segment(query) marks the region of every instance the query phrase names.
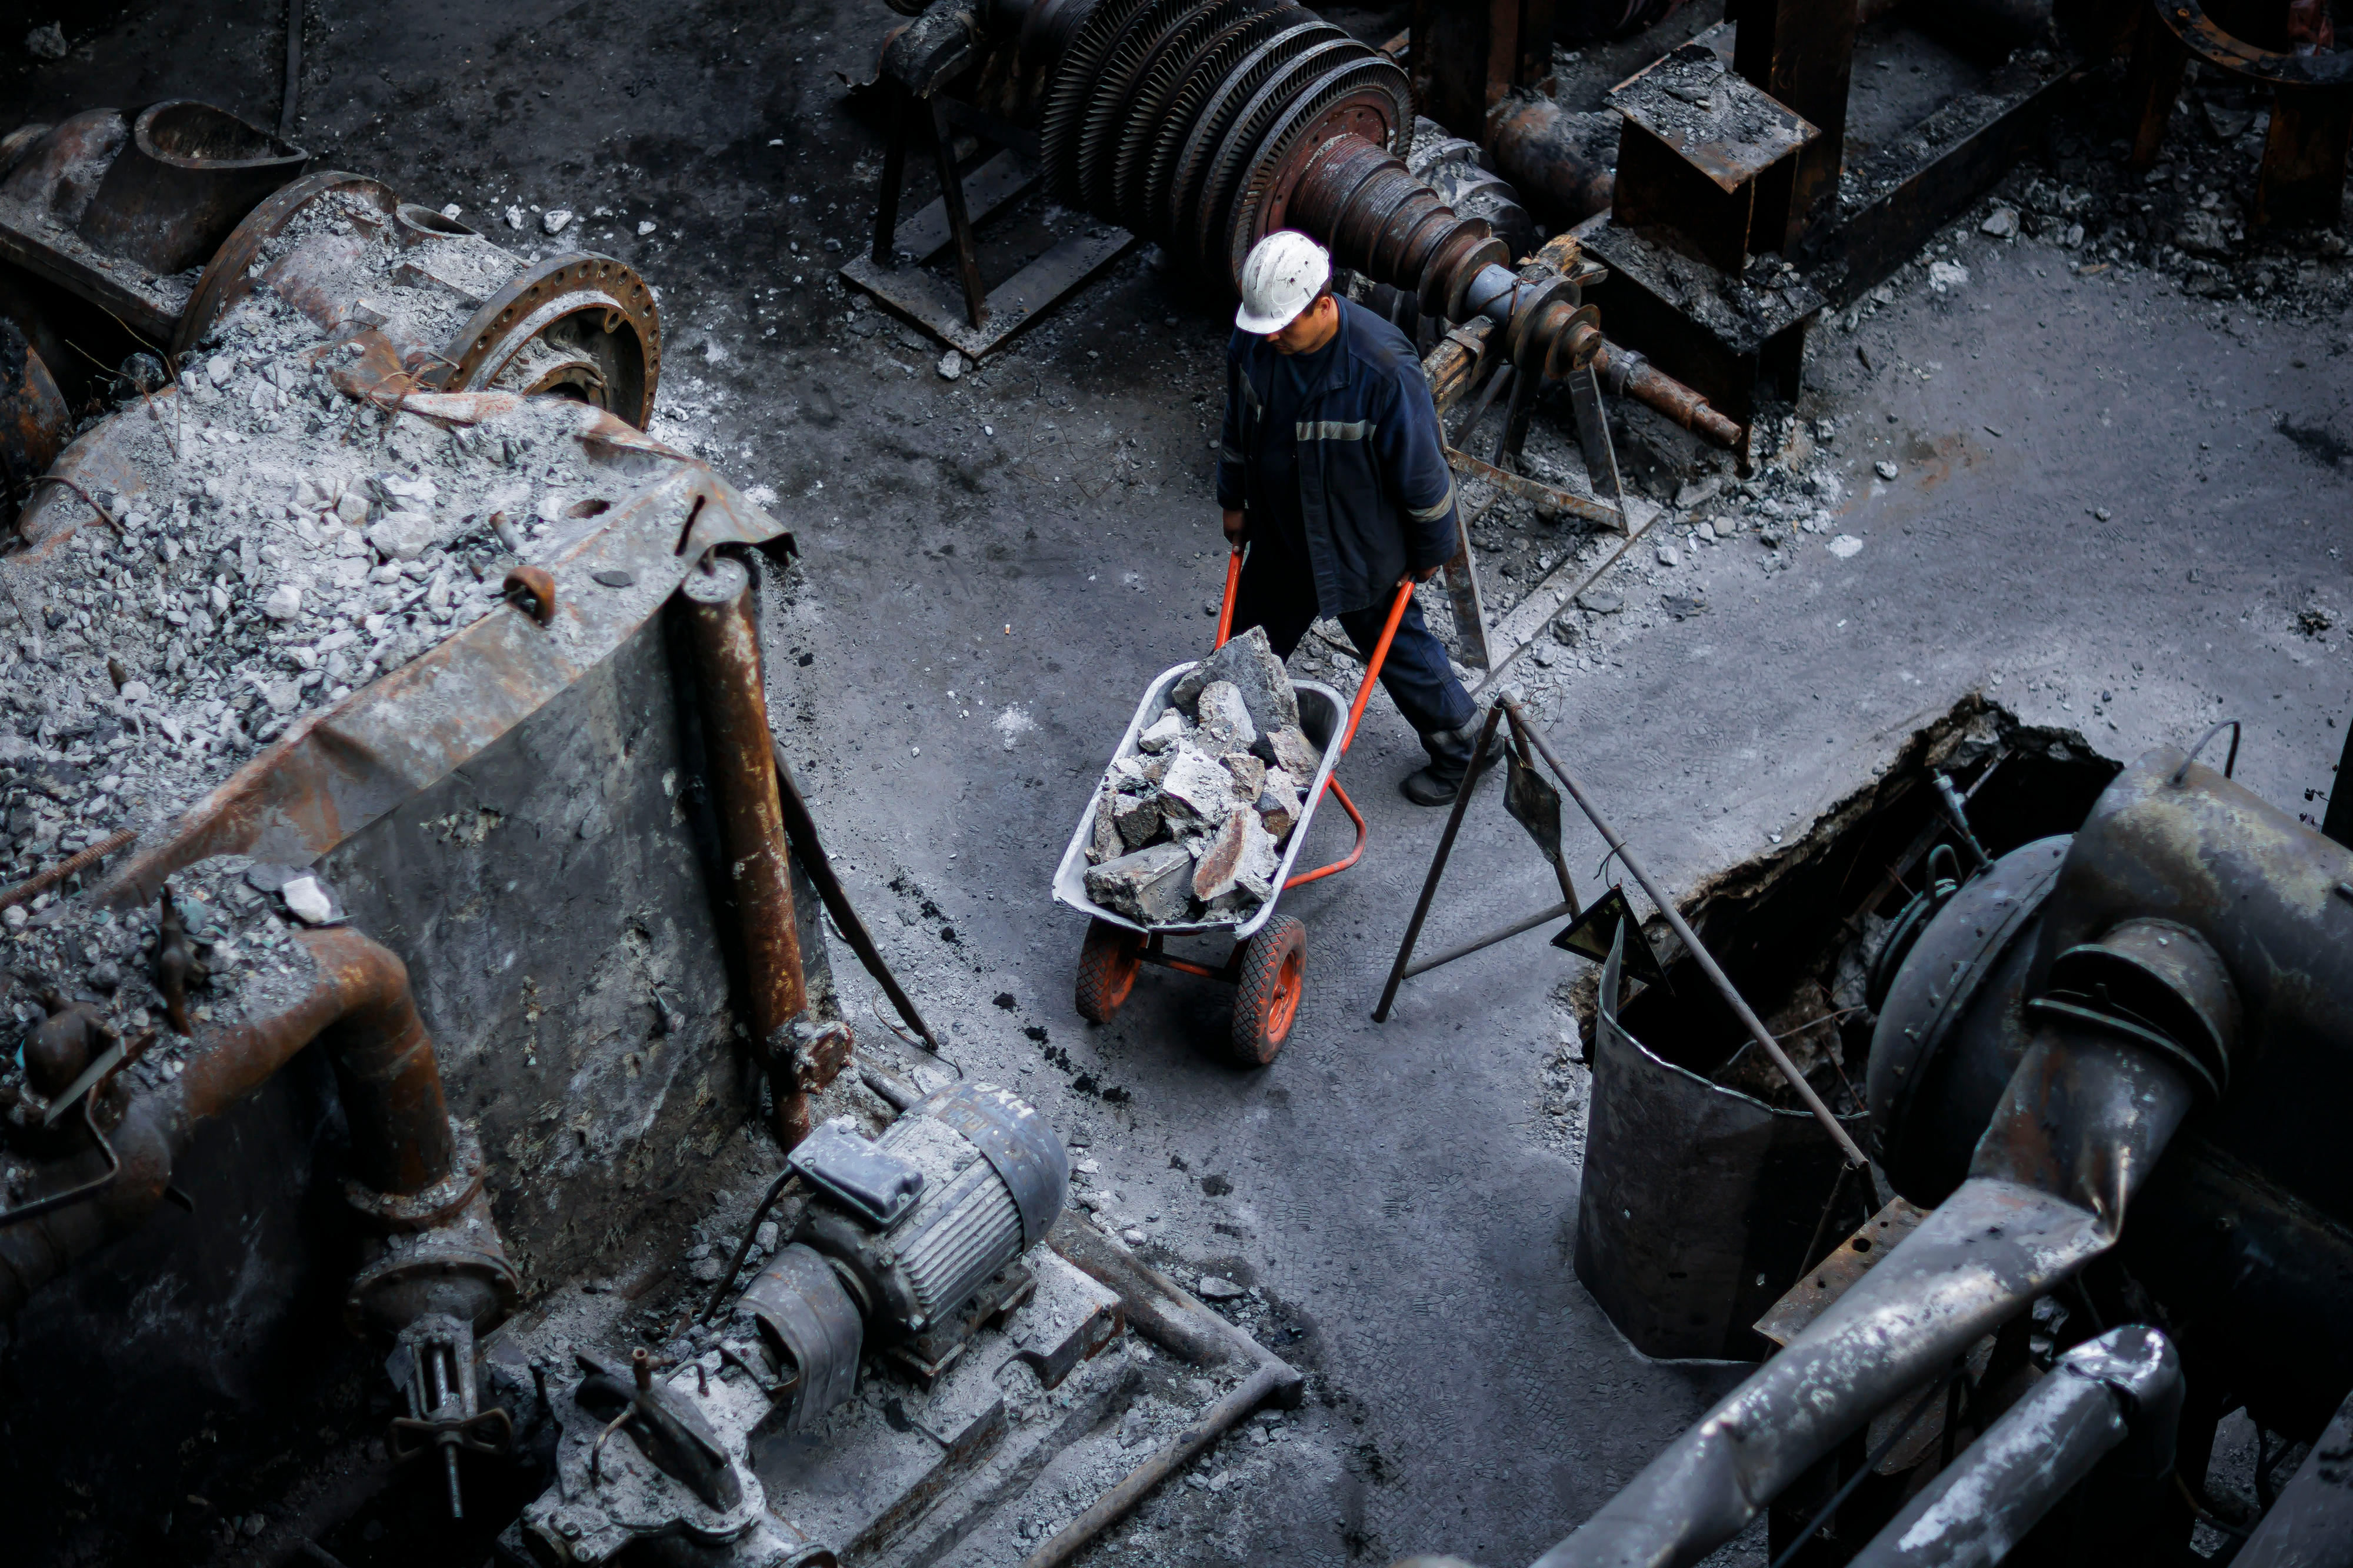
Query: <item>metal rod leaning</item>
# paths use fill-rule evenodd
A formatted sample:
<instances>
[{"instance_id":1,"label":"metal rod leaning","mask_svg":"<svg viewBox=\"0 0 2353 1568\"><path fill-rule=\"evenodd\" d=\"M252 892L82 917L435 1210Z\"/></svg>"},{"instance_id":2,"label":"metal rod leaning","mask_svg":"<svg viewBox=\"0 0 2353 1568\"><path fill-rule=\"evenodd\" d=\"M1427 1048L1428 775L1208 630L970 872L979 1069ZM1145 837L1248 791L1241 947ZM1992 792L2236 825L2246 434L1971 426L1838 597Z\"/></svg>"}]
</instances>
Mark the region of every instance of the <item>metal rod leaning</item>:
<instances>
[{"instance_id":1,"label":"metal rod leaning","mask_svg":"<svg viewBox=\"0 0 2353 1568\"><path fill-rule=\"evenodd\" d=\"M1472 797L1482 776L1481 767L1503 713L1501 703L1491 707L1473 750L1463 783L1460 787L1379 1001L1371 1016L1377 1022L1386 1022L1409 964Z\"/></svg>"},{"instance_id":2,"label":"metal rod leaning","mask_svg":"<svg viewBox=\"0 0 2353 1568\"><path fill-rule=\"evenodd\" d=\"M902 1020L937 1054L937 1039L886 963L871 934L855 910L823 849L814 817L802 796L781 745L771 737L771 746L776 769L786 833L802 868L817 889L825 907L863 965L885 993Z\"/></svg>"},{"instance_id":3,"label":"metal rod leaning","mask_svg":"<svg viewBox=\"0 0 2353 1568\"><path fill-rule=\"evenodd\" d=\"M1404 978L1410 978L1449 963L1564 916L1574 916L1578 912L1573 902L1562 901L1512 924L1469 940L1419 962L1409 964L1404 972Z\"/></svg>"},{"instance_id":4,"label":"metal rod leaning","mask_svg":"<svg viewBox=\"0 0 2353 1568\"><path fill-rule=\"evenodd\" d=\"M1853 1166L1868 1168L1868 1159L1792 1062L1683 919L1673 901L1653 879L1628 845L1590 800L1580 782L1558 759L1535 726L1524 721L1517 702L1504 698L1498 704L1514 718L1515 731L1538 753L1612 851L1646 892L1691 956L1758 1047L1783 1075L1808 1110L1818 1120Z\"/></svg>"}]
</instances>

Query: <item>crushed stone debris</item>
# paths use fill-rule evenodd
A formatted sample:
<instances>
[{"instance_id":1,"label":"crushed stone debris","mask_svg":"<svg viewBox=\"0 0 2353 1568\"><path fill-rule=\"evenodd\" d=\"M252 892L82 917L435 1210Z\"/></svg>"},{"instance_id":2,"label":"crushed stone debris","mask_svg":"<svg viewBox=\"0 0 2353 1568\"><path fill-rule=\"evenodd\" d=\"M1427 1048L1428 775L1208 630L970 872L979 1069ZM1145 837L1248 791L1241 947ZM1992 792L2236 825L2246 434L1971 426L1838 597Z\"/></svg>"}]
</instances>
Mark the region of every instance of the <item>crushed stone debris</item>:
<instances>
[{"instance_id":1,"label":"crushed stone debris","mask_svg":"<svg viewBox=\"0 0 2353 1568\"><path fill-rule=\"evenodd\" d=\"M1091 900L1141 924L1240 923L1272 897L1283 847L1304 810L1304 796L1323 757L1302 730L1295 689L1262 629L1255 626L1229 642L1173 683L1165 706L1111 764L1097 793L1085 881Z\"/></svg>"}]
</instances>

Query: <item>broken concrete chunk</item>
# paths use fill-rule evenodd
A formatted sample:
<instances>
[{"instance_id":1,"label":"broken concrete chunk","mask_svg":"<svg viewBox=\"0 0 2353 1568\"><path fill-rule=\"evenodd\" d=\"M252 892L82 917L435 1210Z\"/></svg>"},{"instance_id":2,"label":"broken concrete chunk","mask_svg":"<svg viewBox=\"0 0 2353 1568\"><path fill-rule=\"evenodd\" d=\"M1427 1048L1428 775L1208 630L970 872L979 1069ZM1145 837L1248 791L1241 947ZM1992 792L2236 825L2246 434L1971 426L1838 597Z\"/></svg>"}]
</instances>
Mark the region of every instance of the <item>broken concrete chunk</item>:
<instances>
[{"instance_id":1,"label":"broken concrete chunk","mask_svg":"<svg viewBox=\"0 0 2353 1568\"><path fill-rule=\"evenodd\" d=\"M1197 717L1205 748L1220 753L1247 749L1256 742L1258 732L1240 689L1228 680L1212 680L1204 686L1197 698Z\"/></svg>"},{"instance_id":2,"label":"broken concrete chunk","mask_svg":"<svg viewBox=\"0 0 2353 1568\"><path fill-rule=\"evenodd\" d=\"M288 910L309 926L323 924L334 918L333 903L327 891L314 876L304 875L286 881L279 890Z\"/></svg>"},{"instance_id":3,"label":"broken concrete chunk","mask_svg":"<svg viewBox=\"0 0 2353 1568\"><path fill-rule=\"evenodd\" d=\"M1271 879L1280 860L1273 841L1252 809L1234 810L1195 867L1192 883L1193 896L1210 902L1239 888L1258 902L1271 895Z\"/></svg>"},{"instance_id":4,"label":"broken concrete chunk","mask_svg":"<svg viewBox=\"0 0 2353 1568\"><path fill-rule=\"evenodd\" d=\"M1263 761L1250 753L1239 752L1223 755L1219 760L1233 778L1237 797L1245 800L1254 800L1263 786L1268 770Z\"/></svg>"},{"instance_id":5,"label":"broken concrete chunk","mask_svg":"<svg viewBox=\"0 0 2353 1568\"><path fill-rule=\"evenodd\" d=\"M438 530L433 517L428 512L403 510L390 513L366 531L367 542L389 560L405 562L417 559L438 541Z\"/></svg>"},{"instance_id":6,"label":"broken concrete chunk","mask_svg":"<svg viewBox=\"0 0 2353 1568\"><path fill-rule=\"evenodd\" d=\"M1232 776L1218 761L1190 745L1179 746L1160 785L1165 812L1172 827L1213 826L1222 823L1237 804Z\"/></svg>"},{"instance_id":7,"label":"broken concrete chunk","mask_svg":"<svg viewBox=\"0 0 2353 1568\"><path fill-rule=\"evenodd\" d=\"M1191 888L1191 858L1176 843L1156 844L1098 865L1086 873L1085 882L1089 897L1102 907L1145 924L1165 923L1183 917Z\"/></svg>"},{"instance_id":8,"label":"broken concrete chunk","mask_svg":"<svg viewBox=\"0 0 2353 1568\"><path fill-rule=\"evenodd\" d=\"M1137 743L1142 752L1157 754L1175 745L1186 731L1183 716L1173 708L1166 711L1139 735Z\"/></svg>"},{"instance_id":9,"label":"broken concrete chunk","mask_svg":"<svg viewBox=\"0 0 2353 1568\"><path fill-rule=\"evenodd\" d=\"M1263 627L1254 627L1233 637L1179 681L1175 701L1189 710L1200 693L1214 682L1229 682L1239 690L1254 728L1261 732L1300 723L1296 697L1281 660L1275 657Z\"/></svg>"},{"instance_id":10,"label":"broken concrete chunk","mask_svg":"<svg viewBox=\"0 0 2353 1568\"><path fill-rule=\"evenodd\" d=\"M422 476L409 476L393 472L384 472L368 476L367 488L387 510L426 510L436 497L437 488L433 480Z\"/></svg>"},{"instance_id":11,"label":"broken concrete chunk","mask_svg":"<svg viewBox=\"0 0 2353 1568\"><path fill-rule=\"evenodd\" d=\"M1205 663L1196 666L1181 677L1170 690L1169 699L1173 708L1188 717L1195 712L1199 694L1203 689L1214 678Z\"/></svg>"},{"instance_id":12,"label":"broken concrete chunk","mask_svg":"<svg viewBox=\"0 0 2353 1568\"><path fill-rule=\"evenodd\" d=\"M262 606L262 614L271 620L283 623L293 620L301 614L301 592L299 586L291 584L281 584L268 596Z\"/></svg>"},{"instance_id":13,"label":"broken concrete chunk","mask_svg":"<svg viewBox=\"0 0 2353 1568\"><path fill-rule=\"evenodd\" d=\"M1113 820L1124 849L1132 850L1147 845L1160 830L1162 824L1161 802L1158 794L1134 795L1118 792L1112 796Z\"/></svg>"},{"instance_id":14,"label":"broken concrete chunk","mask_svg":"<svg viewBox=\"0 0 2353 1568\"><path fill-rule=\"evenodd\" d=\"M1244 821L1256 819L1251 812L1236 811L1222 824L1217 835L1200 853L1193 868L1191 888L1194 896L1206 901L1215 901L1234 889L1244 849Z\"/></svg>"},{"instance_id":15,"label":"broken concrete chunk","mask_svg":"<svg viewBox=\"0 0 2353 1568\"><path fill-rule=\"evenodd\" d=\"M1261 734L1260 743L1251 749L1272 765L1300 779L1311 778L1321 764L1322 753L1295 724Z\"/></svg>"},{"instance_id":16,"label":"broken concrete chunk","mask_svg":"<svg viewBox=\"0 0 2353 1568\"><path fill-rule=\"evenodd\" d=\"M1285 843L1300 818L1303 802L1300 793L1286 782L1288 775L1278 770L1270 771L1266 785L1257 798L1254 807L1262 826L1278 845Z\"/></svg>"},{"instance_id":17,"label":"broken concrete chunk","mask_svg":"<svg viewBox=\"0 0 2353 1568\"><path fill-rule=\"evenodd\" d=\"M1087 849L1087 857L1091 865L1100 865L1126 852L1117 828L1115 816L1117 795L1106 780L1106 785L1099 792L1094 819Z\"/></svg>"}]
</instances>

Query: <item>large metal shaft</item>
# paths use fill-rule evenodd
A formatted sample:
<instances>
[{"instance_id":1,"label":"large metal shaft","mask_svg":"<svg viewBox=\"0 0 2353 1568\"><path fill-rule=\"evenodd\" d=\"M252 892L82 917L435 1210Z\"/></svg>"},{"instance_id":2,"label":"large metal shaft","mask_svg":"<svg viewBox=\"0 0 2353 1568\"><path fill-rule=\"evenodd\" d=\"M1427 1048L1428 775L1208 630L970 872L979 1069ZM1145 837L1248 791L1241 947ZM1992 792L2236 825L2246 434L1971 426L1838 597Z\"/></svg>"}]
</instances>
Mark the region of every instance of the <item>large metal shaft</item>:
<instances>
[{"instance_id":1,"label":"large metal shaft","mask_svg":"<svg viewBox=\"0 0 2353 1568\"><path fill-rule=\"evenodd\" d=\"M1409 81L1394 60L1286 0L1034 0L991 8L988 26L1018 32L1023 71L1040 73L1041 146L1049 179L1060 198L1155 239L1166 252L1238 284L1244 258L1267 232L1292 227L1322 240L1345 267L1416 296L1420 314L1461 322L1484 316L1504 331L1504 348L1522 376L1555 379L1594 362L1606 349L1593 313L1578 310L1576 288L1548 268L1513 271L1514 256L1484 218L1461 216L1402 161L1415 134ZM1736 446L1741 431L1693 392L1631 358L1636 372L1611 384L1721 445Z\"/></svg>"}]
</instances>

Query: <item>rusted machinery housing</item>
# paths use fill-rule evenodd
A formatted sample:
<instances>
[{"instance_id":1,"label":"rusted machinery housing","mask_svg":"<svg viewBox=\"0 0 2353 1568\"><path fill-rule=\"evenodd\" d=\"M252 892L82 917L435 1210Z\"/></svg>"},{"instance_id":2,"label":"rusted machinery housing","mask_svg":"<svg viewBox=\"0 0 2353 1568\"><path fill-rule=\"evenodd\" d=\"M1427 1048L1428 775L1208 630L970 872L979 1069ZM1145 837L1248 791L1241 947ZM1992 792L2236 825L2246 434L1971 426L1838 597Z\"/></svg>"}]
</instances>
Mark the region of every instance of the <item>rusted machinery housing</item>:
<instances>
[{"instance_id":1,"label":"rusted machinery housing","mask_svg":"<svg viewBox=\"0 0 2353 1568\"><path fill-rule=\"evenodd\" d=\"M786 846L744 551L790 548L779 527L704 466L644 436L660 371L653 294L623 263L574 252L531 264L364 175L301 172L305 154L208 105L177 100L131 112L98 109L0 138L0 428L12 521L0 559L14 721L0 741L10 816L6 997L29 1028L22 1061L0 1070L0 1332L6 1333L5 1491L47 1531L59 1475L95 1478L101 1531L245 1472L296 1423L330 1411L361 1334L396 1350L394 1449L445 1468L459 1509L458 1456L506 1451L508 1416L478 1398L479 1342L538 1281L565 1279L659 1199L680 1151L732 1130L765 1093L730 1063L767 1069L776 1125L794 1136L846 1061L812 885ZM535 1124L547 1070L617 1080L561 1149ZM629 900L562 896L564 921L528 916L554 879L631 888ZM554 860L497 828L570 813L575 826ZM723 820L734 868L714 898L697 844ZM659 613L685 581L723 584L696 597L715 636ZM457 509L486 481L517 495L513 515ZM735 936L729 959L689 935L699 925ZM675 795L681 772L703 779L691 812ZM207 1452L206 1427L248 1434Z\"/></svg>"},{"instance_id":2,"label":"rusted machinery housing","mask_svg":"<svg viewBox=\"0 0 2353 1568\"><path fill-rule=\"evenodd\" d=\"M336 331L347 317L377 327L409 390L556 392L643 426L652 409L661 359L658 314L644 282L621 262L570 252L527 263L447 214L399 199L379 181L337 171L302 174L307 154L210 105L182 99L132 111L94 108L53 125L26 125L0 142L0 476L15 506L59 454L79 421L113 390L160 391L166 359L185 357L259 287ZM56 476L94 489L119 477L78 466ZM34 521L26 534L37 542L58 523ZM322 224L322 200L332 195L340 212ZM48 504L71 511L61 486Z\"/></svg>"},{"instance_id":3,"label":"rusted machinery housing","mask_svg":"<svg viewBox=\"0 0 2353 1568\"><path fill-rule=\"evenodd\" d=\"M940 0L885 38L877 75L911 105L929 100L934 141L944 149L951 118L1013 148L1034 144L1047 186L1060 200L1152 240L1187 267L1232 284L1251 245L1276 228L1297 228L1324 242L1341 266L1407 296L1416 321L1492 323L1505 358L1531 378L1557 380L1602 362L1609 351L1580 293L1590 274L1570 252L1515 256L1488 218L1459 213L1406 165L1416 135L1411 85L1397 62L1288 0L1055 0L982 5ZM924 246L952 240L962 287L962 322L952 321L922 287L896 276L897 196L911 113L895 113L873 254L845 266L843 275L950 341L984 352L1002 338L999 294L1020 294L1026 319L1108 257L1099 248L1035 264L1019 289L986 289L976 268L965 182L943 153L947 231ZM1621 387L1722 446L1737 444L1736 425L1654 372ZM1515 194L1492 175L1449 184L1510 225L1514 242L1534 238Z\"/></svg>"},{"instance_id":4,"label":"rusted machinery housing","mask_svg":"<svg viewBox=\"0 0 2353 1568\"><path fill-rule=\"evenodd\" d=\"M1942 877L1891 930L1866 1084L1874 1161L1900 1200L1817 1263L1764 1323L1784 1348L1540 1562L1541 1567L1699 1561L1772 1505L1771 1552L1794 1552L1834 1521L1820 1562L2160 1562L2187 1549L2218 1419L2242 1405L2263 1429L2317 1444L2353 1391L2353 1173L2333 1118L2353 1083L2353 994L2337 956L2353 928L2353 853L2177 749L2159 748L2118 774L2075 832L2021 846L1970 878ZM2353 1542L2339 1449L2316 1446L2295 1498L2254 1527L2237 1561L2284 1564L2319 1541ZM1614 955L1601 979L1605 1014L1622 981ZM1903 1470L1877 1473L1910 1436Z\"/></svg>"}]
</instances>

